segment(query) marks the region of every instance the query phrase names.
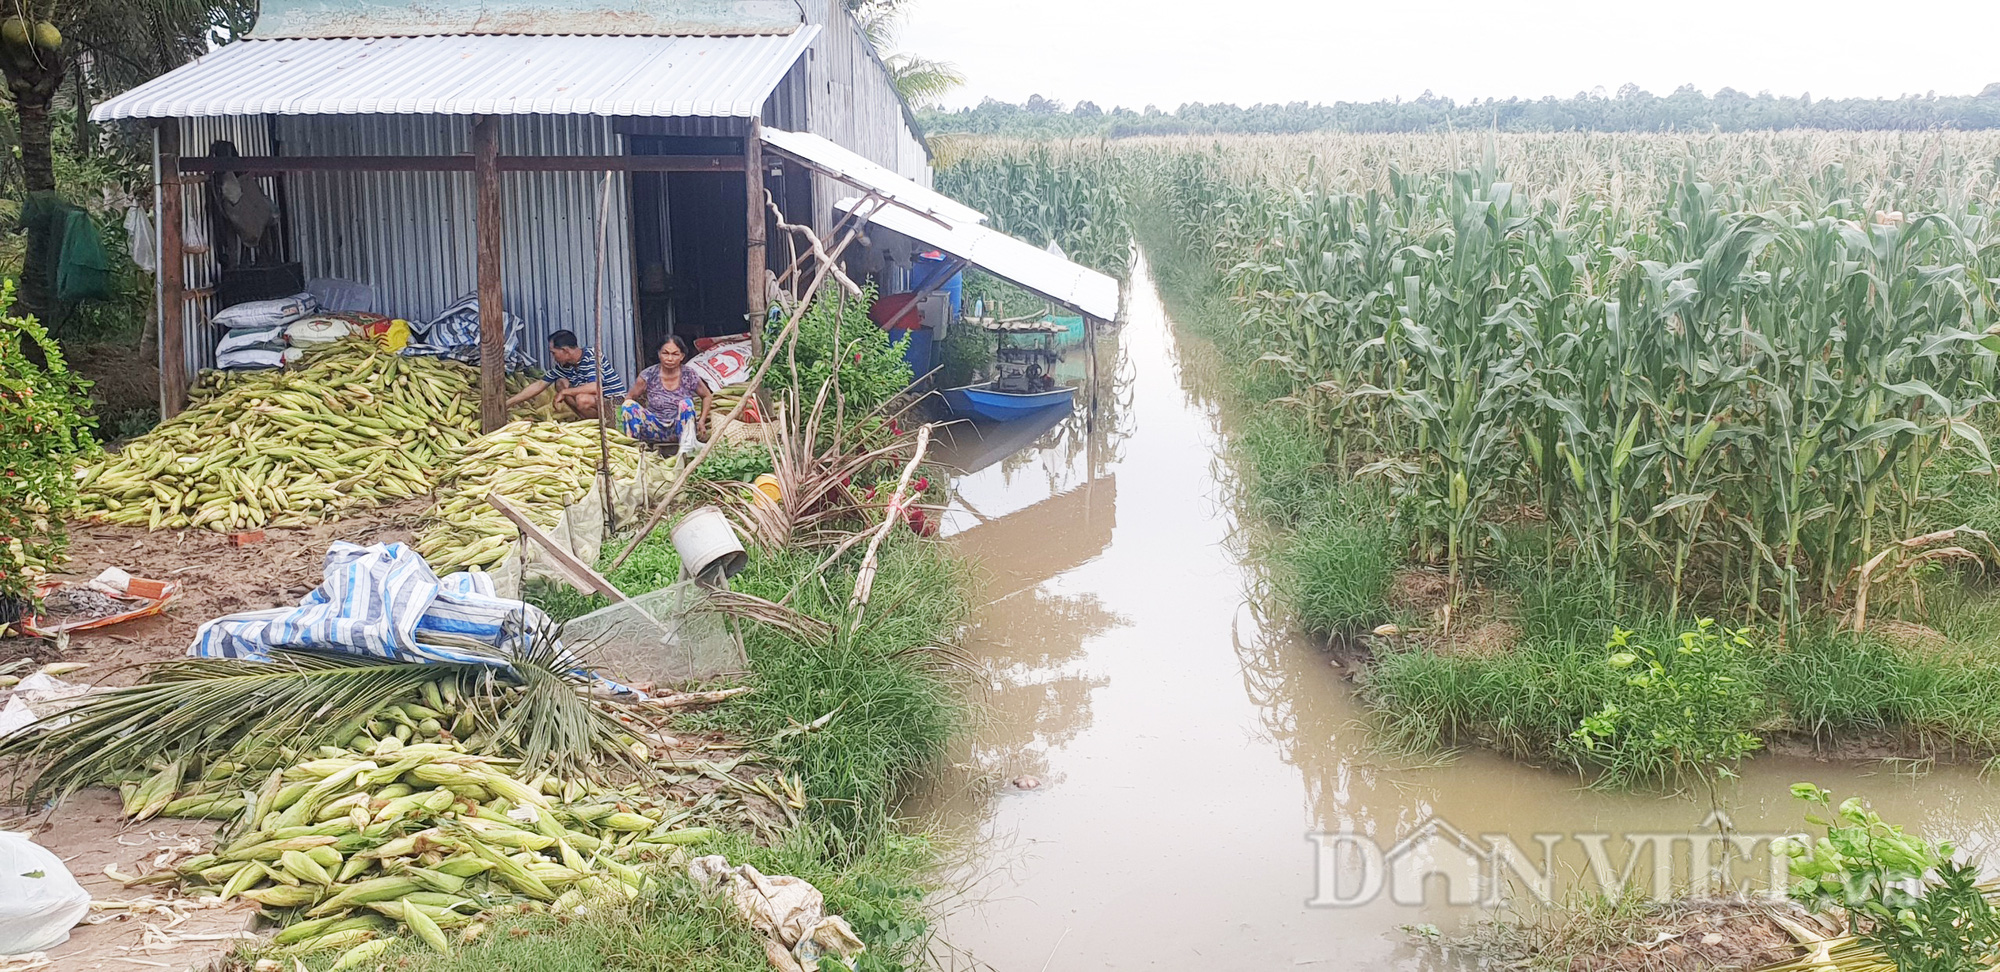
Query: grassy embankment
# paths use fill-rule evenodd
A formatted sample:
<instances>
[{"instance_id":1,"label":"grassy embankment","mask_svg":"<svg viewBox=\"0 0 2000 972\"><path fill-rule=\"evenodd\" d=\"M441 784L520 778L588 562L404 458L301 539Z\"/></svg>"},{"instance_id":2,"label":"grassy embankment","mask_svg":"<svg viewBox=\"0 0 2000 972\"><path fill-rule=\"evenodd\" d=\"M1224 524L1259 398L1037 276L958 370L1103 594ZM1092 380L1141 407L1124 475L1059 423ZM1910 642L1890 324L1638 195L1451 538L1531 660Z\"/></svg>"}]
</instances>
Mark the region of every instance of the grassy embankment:
<instances>
[{"instance_id":1,"label":"grassy embankment","mask_svg":"<svg viewBox=\"0 0 2000 972\"><path fill-rule=\"evenodd\" d=\"M1346 639L1361 638L1378 625L1395 624L1407 630L1437 626L1409 554L1408 518L1384 489L1348 474L1339 460L1350 445L1313 424L1306 409L1286 402L1299 389L1291 377L1240 352L1240 315L1221 274L1177 243L1171 228L1157 215L1136 226L1162 294L1182 332L1208 344L1220 379L1212 385L1233 425L1229 455L1238 474L1240 502L1266 526L1253 542L1276 594L1309 632ZM1503 625L1492 649L1428 650L1390 638L1370 638L1375 656L1363 691L1399 741L1415 747L1474 742L1523 758L1578 759L1573 732L1618 692L1625 675L1607 665L1605 646L1616 627L1635 631L1635 641L1669 644L1688 624L1642 596L1606 599L1598 575L1568 563L1575 551L1535 546L1536 533L1493 522L1515 542L1493 545L1499 556L1479 567L1479 590L1464 607L1472 625ZM1825 615L1790 630L1782 646L1765 642L1733 663L1734 673L1760 702L1751 731L1767 737L1793 734L1824 743L1884 739L1910 751L1987 758L2000 751L2000 672L1981 661L2000 640L2000 607L1976 573L1938 571L1921 583L1927 624L1939 635L1853 634ZM1933 518L2000 532L2000 491L1962 455L1936 463Z\"/></svg>"}]
</instances>

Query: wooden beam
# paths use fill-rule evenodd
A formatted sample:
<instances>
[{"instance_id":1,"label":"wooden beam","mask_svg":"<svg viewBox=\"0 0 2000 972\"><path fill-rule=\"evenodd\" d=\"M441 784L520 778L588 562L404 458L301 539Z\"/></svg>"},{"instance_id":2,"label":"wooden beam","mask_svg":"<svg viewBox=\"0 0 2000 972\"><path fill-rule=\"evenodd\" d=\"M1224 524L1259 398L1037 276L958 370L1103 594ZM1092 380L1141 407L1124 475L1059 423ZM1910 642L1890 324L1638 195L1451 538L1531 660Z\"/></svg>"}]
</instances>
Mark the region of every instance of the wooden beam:
<instances>
[{"instance_id":1,"label":"wooden beam","mask_svg":"<svg viewBox=\"0 0 2000 972\"><path fill-rule=\"evenodd\" d=\"M740 170L744 164L741 158L705 156L577 156L510 156L499 159L501 171L686 172L723 172Z\"/></svg>"},{"instance_id":2,"label":"wooden beam","mask_svg":"<svg viewBox=\"0 0 2000 972\"><path fill-rule=\"evenodd\" d=\"M768 272L766 207L761 147L761 122L753 118L750 130L744 140L743 164L747 202L746 217L747 245L746 249L747 305L746 321L751 338L753 357L761 351L765 315L767 308L766 276Z\"/></svg>"},{"instance_id":3,"label":"wooden beam","mask_svg":"<svg viewBox=\"0 0 2000 972\"><path fill-rule=\"evenodd\" d=\"M471 172L474 167L474 157L461 155L405 156L352 155L348 156L245 156L223 159L206 156L195 156L184 159L183 170L190 172L226 171L244 174L272 174L290 171L438 171Z\"/></svg>"},{"instance_id":4,"label":"wooden beam","mask_svg":"<svg viewBox=\"0 0 2000 972\"><path fill-rule=\"evenodd\" d=\"M580 593L601 593L616 603L630 599L607 579L582 562L567 549L530 521L524 514L509 503L497 492L492 492L485 498L488 503L517 526L524 537L547 552L563 574ZM608 503L610 498L604 495L603 500Z\"/></svg>"},{"instance_id":5,"label":"wooden beam","mask_svg":"<svg viewBox=\"0 0 2000 972\"><path fill-rule=\"evenodd\" d=\"M247 174L270 174L304 171L373 172L473 172L475 167L475 157L460 155L412 156L351 155L347 156L244 156L226 160L197 155L183 160L182 171L198 173L225 171ZM604 172L723 172L743 170L744 161L741 157L693 156L575 156L506 156L497 158L498 171L543 172L576 171Z\"/></svg>"},{"instance_id":6,"label":"wooden beam","mask_svg":"<svg viewBox=\"0 0 2000 972\"><path fill-rule=\"evenodd\" d=\"M158 357L160 407L163 420L177 415L187 403L188 384L185 360L185 315L183 231L184 190L181 177L179 119L169 119L156 126L157 152L155 175L159 181L158 232L160 247L158 267Z\"/></svg>"},{"instance_id":7,"label":"wooden beam","mask_svg":"<svg viewBox=\"0 0 2000 972\"><path fill-rule=\"evenodd\" d=\"M494 432L506 423L504 360L504 323L502 273L503 220L497 163L498 127L495 117L483 116L475 119L472 129L476 215L476 263L478 310L480 325L480 412L482 432Z\"/></svg>"}]
</instances>

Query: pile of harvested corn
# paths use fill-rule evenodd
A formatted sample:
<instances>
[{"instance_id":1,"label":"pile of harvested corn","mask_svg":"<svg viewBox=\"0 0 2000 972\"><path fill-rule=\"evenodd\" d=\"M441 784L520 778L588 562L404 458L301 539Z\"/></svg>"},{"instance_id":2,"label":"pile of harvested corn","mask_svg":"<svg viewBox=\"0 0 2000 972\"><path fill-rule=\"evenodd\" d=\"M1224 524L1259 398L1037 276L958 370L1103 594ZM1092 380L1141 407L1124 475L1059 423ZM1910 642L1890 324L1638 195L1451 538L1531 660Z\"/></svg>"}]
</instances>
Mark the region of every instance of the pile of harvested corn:
<instances>
[{"instance_id":1,"label":"pile of harvested corn","mask_svg":"<svg viewBox=\"0 0 2000 972\"><path fill-rule=\"evenodd\" d=\"M77 504L81 515L153 529L199 527L225 531L266 525L293 526L316 522L351 507L424 494L432 488L432 471L450 459L476 431L477 373L452 361L379 353L371 343L356 340L311 354L301 368L230 378L195 405L82 472Z\"/></svg>"},{"instance_id":2,"label":"pile of harvested corn","mask_svg":"<svg viewBox=\"0 0 2000 972\"><path fill-rule=\"evenodd\" d=\"M261 788L236 795L199 794L161 805L170 815L177 805L200 816L224 805L247 809L239 834L209 853L191 857L163 875L181 879L189 896L255 900L283 925L273 943L298 953L346 948L340 964L350 967L376 954L399 927L441 952L452 948L444 929L459 928L458 939L468 942L483 930L479 915L500 910L570 909L587 898L635 897L647 882L639 867L650 853L713 838L714 829L684 825L696 811L670 802L657 805L633 789L612 792L582 780L543 778L526 784L508 774L509 761L479 757L450 742L404 743L389 733L364 754L327 747L319 758L273 769ZM127 795L128 812L141 813L177 788L168 768Z\"/></svg>"},{"instance_id":3,"label":"pile of harvested corn","mask_svg":"<svg viewBox=\"0 0 2000 972\"><path fill-rule=\"evenodd\" d=\"M467 443L440 479L438 501L427 513L428 522L415 539L415 549L440 573L471 567L489 568L503 561L516 543L517 528L485 500L495 492L516 506L537 526L553 527L565 508L587 494L595 476L599 448L597 424L589 421L562 423L518 421ZM608 432L612 475L620 480L632 479L641 457L636 443L618 430Z\"/></svg>"}]
</instances>

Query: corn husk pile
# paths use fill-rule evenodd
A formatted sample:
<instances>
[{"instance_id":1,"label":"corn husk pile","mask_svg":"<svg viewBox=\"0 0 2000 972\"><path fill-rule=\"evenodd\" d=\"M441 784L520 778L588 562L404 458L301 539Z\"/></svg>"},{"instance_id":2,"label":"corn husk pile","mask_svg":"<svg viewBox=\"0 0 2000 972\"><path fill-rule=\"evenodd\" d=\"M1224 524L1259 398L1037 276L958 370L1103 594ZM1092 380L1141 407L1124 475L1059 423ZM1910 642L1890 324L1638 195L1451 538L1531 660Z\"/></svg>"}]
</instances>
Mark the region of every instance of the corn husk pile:
<instances>
[{"instance_id":1,"label":"corn husk pile","mask_svg":"<svg viewBox=\"0 0 2000 972\"><path fill-rule=\"evenodd\" d=\"M364 752L324 747L319 757L272 769L260 788L235 795L195 793L162 807L206 816L223 807L249 808L238 835L164 873L182 881L189 896L253 900L284 926L272 943L293 952L347 949L340 962L350 967L373 956L398 934L409 934L442 953L483 930L479 916L498 911L569 910L589 898L629 899L645 888L644 861L717 836L715 829L687 825L695 809L650 801L634 790L610 791L585 781L543 777L527 784L508 774L513 762L474 755L455 742L406 742L389 733ZM174 789L172 766L126 795L134 817ZM423 708L404 706L406 717L425 716Z\"/></svg>"},{"instance_id":2,"label":"corn husk pile","mask_svg":"<svg viewBox=\"0 0 2000 972\"><path fill-rule=\"evenodd\" d=\"M555 526L565 508L583 498L593 484L599 450L596 422L534 422L518 421L467 443L440 479L438 501L427 513L428 522L415 539L415 549L440 573L472 567L491 568L505 559L519 540L515 525L485 501L495 491L523 512L531 522L546 528ZM634 476L641 458L638 443L616 430L608 432L612 475L627 481Z\"/></svg>"},{"instance_id":3,"label":"corn husk pile","mask_svg":"<svg viewBox=\"0 0 2000 972\"><path fill-rule=\"evenodd\" d=\"M435 470L449 461L477 430L477 372L455 362L382 353L367 342L354 339L310 355L299 369L232 377L187 410L80 473L79 514L116 524L145 525L151 529L198 527L227 531L264 526L300 526L335 516L342 510L429 493Z\"/></svg>"}]
</instances>

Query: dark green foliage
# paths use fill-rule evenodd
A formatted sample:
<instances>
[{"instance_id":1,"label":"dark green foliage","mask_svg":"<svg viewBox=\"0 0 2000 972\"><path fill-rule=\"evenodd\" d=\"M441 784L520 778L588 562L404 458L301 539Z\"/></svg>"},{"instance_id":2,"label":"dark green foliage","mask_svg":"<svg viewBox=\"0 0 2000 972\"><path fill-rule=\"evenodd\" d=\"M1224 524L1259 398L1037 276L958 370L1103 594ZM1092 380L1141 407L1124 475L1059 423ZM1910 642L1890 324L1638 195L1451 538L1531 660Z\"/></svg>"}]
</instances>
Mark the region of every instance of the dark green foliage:
<instances>
[{"instance_id":1,"label":"dark green foliage","mask_svg":"<svg viewBox=\"0 0 2000 972\"><path fill-rule=\"evenodd\" d=\"M61 351L34 319L10 315L14 287L10 281L0 288L0 468L5 468L0 480L0 600L17 606L44 572L59 567L68 543L64 520L74 499L76 458L95 449L86 383L66 369Z\"/></svg>"},{"instance_id":2,"label":"dark green foliage","mask_svg":"<svg viewBox=\"0 0 2000 972\"><path fill-rule=\"evenodd\" d=\"M1788 857L1790 873L1800 880L1789 889L1791 897L1813 911L1841 910L1862 943L1901 972L1981 972L1990 969L2000 949L2000 913L1980 886L1977 862L1957 862L1951 843L1929 841L1885 821L1857 797L1833 807L1830 792L1808 782L1793 785L1792 793L1815 809L1805 815L1808 822L1825 828L1824 837L1782 839L1773 850Z\"/></svg>"},{"instance_id":3,"label":"dark green foliage","mask_svg":"<svg viewBox=\"0 0 2000 972\"><path fill-rule=\"evenodd\" d=\"M1583 719L1570 736L1569 754L1578 763L1599 768L1594 783L1611 788L1647 782L1697 782L1712 792L1715 778L1731 774L1737 762L1763 745L1753 732L1765 710L1765 700L1746 653L1755 649L1747 630L1725 631L1711 619L1703 619L1668 642L1632 638L1630 630L1614 629L1604 663L1619 674L1602 708Z\"/></svg>"},{"instance_id":4,"label":"dark green foliage","mask_svg":"<svg viewBox=\"0 0 2000 972\"><path fill-rule=\"evenodd\" d=\"M842 405L849 416L862 414L881 405L910 384L914 377L904 357L904 341L892 341L888 332L868 318L868 310L876 295L871 287L858 298L830 286L810 306L800 322L796 347L778 358L766 380L767 387L780 388L800 387L807 402L833 372L836 359L839 363ZM783 324L772 324L765 339L774 341Z\"/></svg>"}]
</instances>

